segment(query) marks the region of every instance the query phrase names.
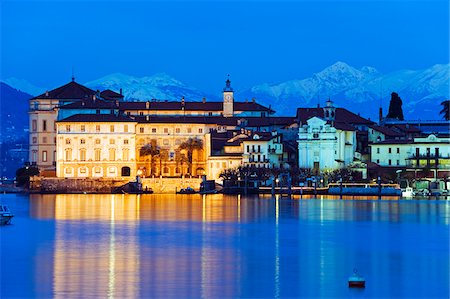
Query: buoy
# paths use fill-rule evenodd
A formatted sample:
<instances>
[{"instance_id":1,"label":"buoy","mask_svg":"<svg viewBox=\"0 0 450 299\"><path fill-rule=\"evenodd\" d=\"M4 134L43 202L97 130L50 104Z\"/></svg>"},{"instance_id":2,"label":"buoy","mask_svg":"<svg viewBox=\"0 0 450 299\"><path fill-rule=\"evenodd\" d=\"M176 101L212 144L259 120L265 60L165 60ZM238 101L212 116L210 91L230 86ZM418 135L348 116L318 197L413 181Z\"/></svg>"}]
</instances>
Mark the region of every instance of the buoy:
<instances>
[{"instance_id":1,"label":"buoy","mask_svg":"<svg viewBox=\"0 0 450 299\"><path fill-rule=\"evenodd\" d=\"M352 271L354 272L352 276L349 277L348 282L348 286L350 287L365 288L365 281L364 277L360 276L358 273L357 269L356 268Z\"/></svg>"}]
</instances>

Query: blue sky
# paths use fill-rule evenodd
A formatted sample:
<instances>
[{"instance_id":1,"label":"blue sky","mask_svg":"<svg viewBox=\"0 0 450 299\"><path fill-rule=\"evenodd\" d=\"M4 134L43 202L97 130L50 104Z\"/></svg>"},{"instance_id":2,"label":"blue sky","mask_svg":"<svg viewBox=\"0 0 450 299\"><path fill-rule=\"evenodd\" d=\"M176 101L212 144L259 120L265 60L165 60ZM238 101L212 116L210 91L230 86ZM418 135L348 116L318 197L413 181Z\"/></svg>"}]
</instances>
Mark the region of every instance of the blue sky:
<instances>
[{"instance_id":1,"label":"blue sky","mask_svg":"<svg viewBox=\"0 0 450 299\"><path fill-rule=\"evenodd\" d=\"M231 75L235 87L242 88L265 82L275 82L306 77L337 61L343 61L355 67L373 66L382 72L404 69L423 69L435 64L449 62L449 1L430 0L426 1L340 1L336 0L320 1L163 1L20 1L1 0L1 78L15 77L25 79L36 85L48 88L55 87L70 80L72 66L79 82L86 82L114 72L119 72L138 76L151 75L158 72L165 72L190 85L209 92L220 90L227 74Z\"/></svg>"}]
</instances>

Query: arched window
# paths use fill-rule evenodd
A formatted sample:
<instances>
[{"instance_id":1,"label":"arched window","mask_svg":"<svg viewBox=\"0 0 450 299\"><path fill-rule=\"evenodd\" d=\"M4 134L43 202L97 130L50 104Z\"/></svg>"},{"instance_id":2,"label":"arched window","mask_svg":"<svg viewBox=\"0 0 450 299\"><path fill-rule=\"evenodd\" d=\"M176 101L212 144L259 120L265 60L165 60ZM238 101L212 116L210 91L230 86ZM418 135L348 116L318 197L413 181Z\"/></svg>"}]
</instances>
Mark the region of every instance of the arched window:
<instances>
[{"instance_id":1,"label":"arched window","mask_svg":"<svg viewBox=\"0 0 450 299\"><path fill-rule=\"evenodd\" d=\"M122 152L123 156L123 161L128 161L129 159L129 149L123 149L123 154Z\"/></svg>"},{"instance_id":2,"label":"arched window","mask_svg":"<svg viewBox=\"0 0 450 299\"><path fill-rule=\"evenodd\" d=\"M130 167L126 166L124 167L122 167L121 172L121 176L130 176L131 172Z\"/></svg>"},{"instance_id":3,"label":"arched window","mask_svg":"<svg viewBox=\"0 0 450 299\"><path fill-rule=\"evenodd\" d=\"M169 167L165 166L164 168L163 166L163 173L167 175L168 173L169 175Z\"/></svg>"},{"instance_id":4,"label":"arched window","mask_svg":"<svg viewBox=\"0 0 450 299\"><path fill-rule=\"evenodd\" d=\"M67 138L65 141L66 144L71 144L71 139Z\"/></svg>"},{"instance_id":5,"label":"arched window","mask_svg":"<svg viewBox=\"0 0 450 299\"><path fill-rule=\"evenodd\" d=\"M109 149L109 160L111 161L115 161L116 157L115 156L116 152L114 148L110 148L112 149Z\"/></svg>"},{"instance_id":6,"label":"arched window","mask_svg":"<svg viewBox=\"0 0 450 299\"><path fill-rule=\"evenodd\" d=\"M67 161L71 161L72 159L72 149L70 148L68 149L66 149L65 152L65 160Z\"/></svg>"},{"instance_id":7,"label":"arched window","mask_svg":"<svg viewBox=\"0 0 450 299\"><path fill-rule=\"evenodd\" d=\"M101 149L96 148L95 150L94 148L94 160L96 161L100 161L101 159Z\"/></svg>"},{"instance_id":8,"label":"arched window","mask_svg":"<svg viewBox=\"0 0 450 299\"><path fill-rule=\"evenodd\" d=\"M79 160L82 161L86 161L86 149L80 149L79 152Z\"/></svg>"}]
</instances>

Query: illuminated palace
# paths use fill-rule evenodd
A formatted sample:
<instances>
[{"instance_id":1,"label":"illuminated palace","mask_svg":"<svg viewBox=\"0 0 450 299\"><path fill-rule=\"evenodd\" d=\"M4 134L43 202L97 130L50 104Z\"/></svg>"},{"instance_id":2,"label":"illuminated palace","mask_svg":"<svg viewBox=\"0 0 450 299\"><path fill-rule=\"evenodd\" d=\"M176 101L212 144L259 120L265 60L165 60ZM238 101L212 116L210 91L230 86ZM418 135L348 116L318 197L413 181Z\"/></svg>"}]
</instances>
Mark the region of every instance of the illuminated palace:
<instances>
[{"instance_id":1,"label":"illuminated palace","mask_svg":"<svg viewBox=\"0 0 450 299\"><path fill-rule=\"evenodd\" d=\"M68 84L40 95L30 100L30 161L40 169L41 175L56 176L61 178L130 177L141 175L147 177L155 176L176 177L187 175L197 176L206 175L215 180L223 169L256 162L261 167L279 166L284 157L280 137L276 132L285 129L289 129L295 122L295 117L273 117L274 111L258 103L254 100L241 102L234 101L234 93L229 79L223 91L223 101L208 101L204 98L200 102L186 101L183 97L178 101L151 100L143 102L125 102L122 94L107 90L101 92L92 90L73 81ZM226 142L233 147L233 153L214 150L219 136L228 136Z\"/></svg>"}]
</instances>

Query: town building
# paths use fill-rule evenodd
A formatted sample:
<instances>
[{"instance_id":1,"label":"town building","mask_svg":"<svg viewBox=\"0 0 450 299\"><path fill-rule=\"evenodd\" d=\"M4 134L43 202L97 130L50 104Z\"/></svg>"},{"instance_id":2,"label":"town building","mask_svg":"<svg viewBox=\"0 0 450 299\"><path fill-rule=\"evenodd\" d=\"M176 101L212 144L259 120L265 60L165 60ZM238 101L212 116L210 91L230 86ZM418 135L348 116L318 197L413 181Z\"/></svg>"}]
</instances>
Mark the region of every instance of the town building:
<instances>
[{"instance_id":1,"label":"town building","mask_svg":"<svg viewBox=\"0 0 450 299\"><path fill-rule=\"evenodd\" d=\"M332 101L328 100L325 107L309 108L297 108L297 118L299 126L298 133L298 166L301 168L310 168L319 171L330 170L345 167L355 161L364 161L368 160L369 149L368 142L368 128L374 123L355 114L345 109L335 107Z\"/></svg>"},{"instance_id":2,"label":"town building","mask_svg":"<svg viewBox=\"0 0 450 299\"><path fill-rule=\"evenodd\" d=\"M414 173L414 177L417 177L417 172L425 171L432 172L434 178L446 178L450 177L450 139L447 135L442 137L432 134L422 137L415 137L414 139L392 140L386 140L371 144L371 149L372 155L371 162L387 169L402 170Z\"/></svg>"},{"instance_id":3,"label":"town building","mask_svg":"<svg viewBox=\"0 0 450 299\"><path fill-rule=\"evenodd\" d=\"M54 160L48 165L42 160L32 160L41 170L52 165L56 168L56 176L62 178L108 177L112 178L141 176L146 177L162 176L167 177L194 176L205 175L216 178L216 170L236 167L244 163L257 165L261 167L278 165L282 158L283 154L280 136L271 132L278 130L288 130L295 122L295 117L272 117L273 110L263 106L255 101L236 102L229 78L223 91L223 102L208 101L204 99L200 102L187 101L183 98L179 101L164 101L152 100L144 102L126 102L121 95L110 91L95 92L73 81L62 87L48 93L48 98L53 100L45 110L42 105L47 99L47 95L34 98L32 102L39 101L39 107L32 106L30 121L40 123L48 111L52 116L47 122L54 124L54 130L35 130L33 136L51 134L55 143L46 145L54 151ZM246 134L246 140L241 142L242 151L234 153L231 158L220 158L212 153L211 135L241 130L248 132L257 132L250 137ZM47 151L43 144L35 143L33 150L38 152ZM249 149L261 149L259 153L246 151L248 142ZM232 148L231 142L228 147Z\"/></svg>"}]
</instances>

